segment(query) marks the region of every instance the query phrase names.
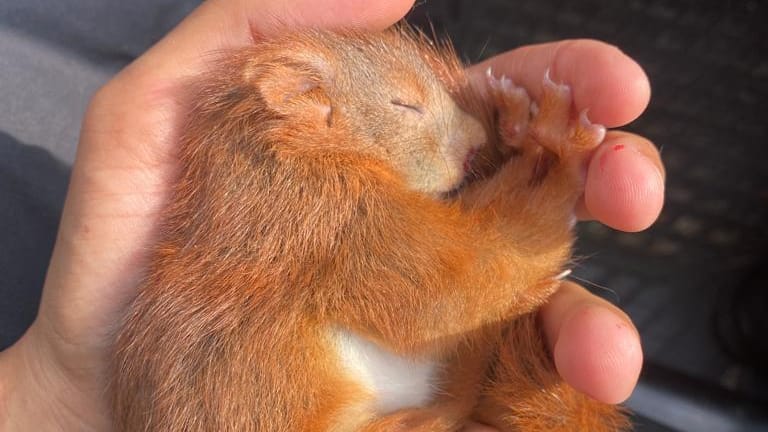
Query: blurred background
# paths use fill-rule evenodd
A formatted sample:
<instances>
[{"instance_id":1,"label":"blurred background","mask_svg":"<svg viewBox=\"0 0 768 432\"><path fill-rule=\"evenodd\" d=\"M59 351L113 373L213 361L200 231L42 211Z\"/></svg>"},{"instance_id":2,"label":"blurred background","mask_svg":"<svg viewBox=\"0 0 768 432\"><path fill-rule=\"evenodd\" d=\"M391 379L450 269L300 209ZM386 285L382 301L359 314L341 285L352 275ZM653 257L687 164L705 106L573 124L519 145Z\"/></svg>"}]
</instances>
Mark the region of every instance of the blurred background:
<instances>
[{"instance_id":1,"label":"blurred background","mask_svg":"<svg viewBox=\"0 0 768 432\"><path fill-rule=\"evenodd\" d=\"M768 331L768 161L768 5L763 1L721 2L637 0L623 2L534 0L422 0L407 19L451 38L466 62L475 62L521 45L571 38L597 38L616 45L643 65L652 82L653 98L645 115L624 129L647 136L659 146L668 171L667 205L657 225L641 234L618 233L594 222L580 225L578 253L583 259L573 275L584 285L628 311L642 335L646 360L641 382L627 405L634 411L638 431L768 431ZM194 0L26 0L22 2L0 0L0 222L4 227L0 240L0 350L17 339L34 318L76 147L80 121L91 93L171 28L199 2Z\"/></svg>"}]
</instances>

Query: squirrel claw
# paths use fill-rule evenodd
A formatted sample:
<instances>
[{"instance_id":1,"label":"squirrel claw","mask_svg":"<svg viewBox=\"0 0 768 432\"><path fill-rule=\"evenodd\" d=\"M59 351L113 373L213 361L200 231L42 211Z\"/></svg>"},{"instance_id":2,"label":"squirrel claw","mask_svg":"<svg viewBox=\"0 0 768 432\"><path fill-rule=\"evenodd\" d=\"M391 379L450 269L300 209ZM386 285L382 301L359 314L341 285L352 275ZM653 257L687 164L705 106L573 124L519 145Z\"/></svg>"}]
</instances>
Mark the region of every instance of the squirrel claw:
<instances>
[{"instance_id":1,"label":"squirrel claw","mask_svg":"<svg viewBox=\"0 0 768 432\"><path fill-rule=\"evenodd\" d=\"M526 133L530 114L531 99L525 89L516 85L512 79L503 74L498 78L495 77L490 66L486 71L486 77L494 105L499 113L499 122L498 127L500 131L502 145L513 147L517 147Z\"/></svg>"},{"instance_id":2,"label":"squirrel claw","mask_svg":"<svg viewBox=\"0 0 768 432\"><path fill-rule=\"evenodd\" d=\"M584 134L586 139L594 144L595 146L601 143L604 139L606 134L606 130L605 126L591 122L588 117L588 109L583 109L579 115L579 123L578 127L574 128L574 135L579 136L579 134Z\"/></svg>"}]
</instances>

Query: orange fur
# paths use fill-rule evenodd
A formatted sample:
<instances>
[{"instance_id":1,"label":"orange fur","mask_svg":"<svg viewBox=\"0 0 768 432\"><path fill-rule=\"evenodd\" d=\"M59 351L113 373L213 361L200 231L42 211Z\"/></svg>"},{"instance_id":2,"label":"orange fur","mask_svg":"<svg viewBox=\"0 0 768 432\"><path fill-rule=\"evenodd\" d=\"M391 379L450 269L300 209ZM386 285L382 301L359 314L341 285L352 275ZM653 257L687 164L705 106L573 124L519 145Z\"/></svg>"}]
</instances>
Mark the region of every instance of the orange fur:
<instances>
[{"instance_id":1,"label":"orange fur","mask_svg":"<svg viewBox=\"0 0 768 432\"><path fill-rule=\"evenodd\" d=\"M568 222L579 191L578 156L588 150L559 137L536 137L546 125L532 121L529 138L500 170L450 196L417 191L407 176L412 160L435 146L431 134L418 134L395 120L412 115L402 112L402 98L429 99L439 85L487 125L489 141L512 141L496 131L491 110L480 104L455 58L402 28L376 35L316 33L290 35L232 54L200 86L181 147L182 171L149 272L117 339L111 397L118 431L455 431L472 416L509 430L546 430L551 423L586 425L590 431L615 431L620 424L615 410L579 395L559 379L531 319L520 317L536 309L558 285L554 279L569 258L572 238ZM345 375L328 346L326 330L332 326L348 329L404 357L436 359L441 365L440 387L430 405L379 415L358 404L366 390ZM465 129L444 105L421 107L444 129ZM503 144L486 147L484 163L504 153ZM542 160L553 160L539 182L531 183ZM389 93L398 106L371 112L375 100L390 103ZM495 103L503 111L505 95L495 94Z\"/></svg>"}]
</instances>

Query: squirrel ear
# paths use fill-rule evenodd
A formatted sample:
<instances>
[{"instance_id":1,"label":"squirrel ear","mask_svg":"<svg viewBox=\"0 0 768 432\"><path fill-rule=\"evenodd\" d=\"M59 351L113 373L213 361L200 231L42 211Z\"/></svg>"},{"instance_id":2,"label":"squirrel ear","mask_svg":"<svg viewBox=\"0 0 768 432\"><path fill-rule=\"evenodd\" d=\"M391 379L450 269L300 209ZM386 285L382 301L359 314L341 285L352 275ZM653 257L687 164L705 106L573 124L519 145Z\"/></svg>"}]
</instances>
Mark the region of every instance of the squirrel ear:
<instances>
[{"instance_id":1,"label":"squirrel ear","mask_svg":"<svg viewBox=\"0 0 768 432\"><path fill-rule=\"evenodd\" d=\"M325 79L319 71L309 65L301 63L276 63L265 65L263 74L258 79L258 89L267 106L271 109L281 114L291 116L314 117L329 124L332 112L331 102L325 89L326 84Z\"/></svg>"}]
</instances>

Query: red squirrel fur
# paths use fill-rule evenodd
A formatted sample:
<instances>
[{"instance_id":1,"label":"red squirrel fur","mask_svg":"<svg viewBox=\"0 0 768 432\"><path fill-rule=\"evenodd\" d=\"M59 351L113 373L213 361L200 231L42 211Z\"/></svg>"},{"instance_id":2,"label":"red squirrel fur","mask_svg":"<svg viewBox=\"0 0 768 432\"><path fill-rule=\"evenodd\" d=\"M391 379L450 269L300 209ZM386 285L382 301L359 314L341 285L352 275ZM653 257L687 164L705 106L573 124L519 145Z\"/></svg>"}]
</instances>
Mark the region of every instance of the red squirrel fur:
<instances>
[{"instance_id":1,"label":"red squirrel fur","mask_svg":"<svg viewBox=\"0 0 768 432\"><path fill-rule=\"evenodd\" d=\"M546 350L534 312L554 290L571 253L573 208L581 192L583 157L602 139L601 128L573 118L566 88L547 81L536 115L529 118L529 99L522 90L489 75L489 90L475 90L452 52L403 27L378 34L303 32L279 37L230 54L199 85L180 147L181 173L146 278L118 336L113 365L112 403L117 431L458 431L469 418L492 425L503 431L611 431L623 429L627 422L619 410L579 394L560 379ZM360 382L339 357L336 334L353 334L395 356L436 365L430 384L434 392L421 404L383 412L370 388ZM459 189L474 151L476 172L492 161L504 164L495 171Z\"/></svg>"}]
</instances>

